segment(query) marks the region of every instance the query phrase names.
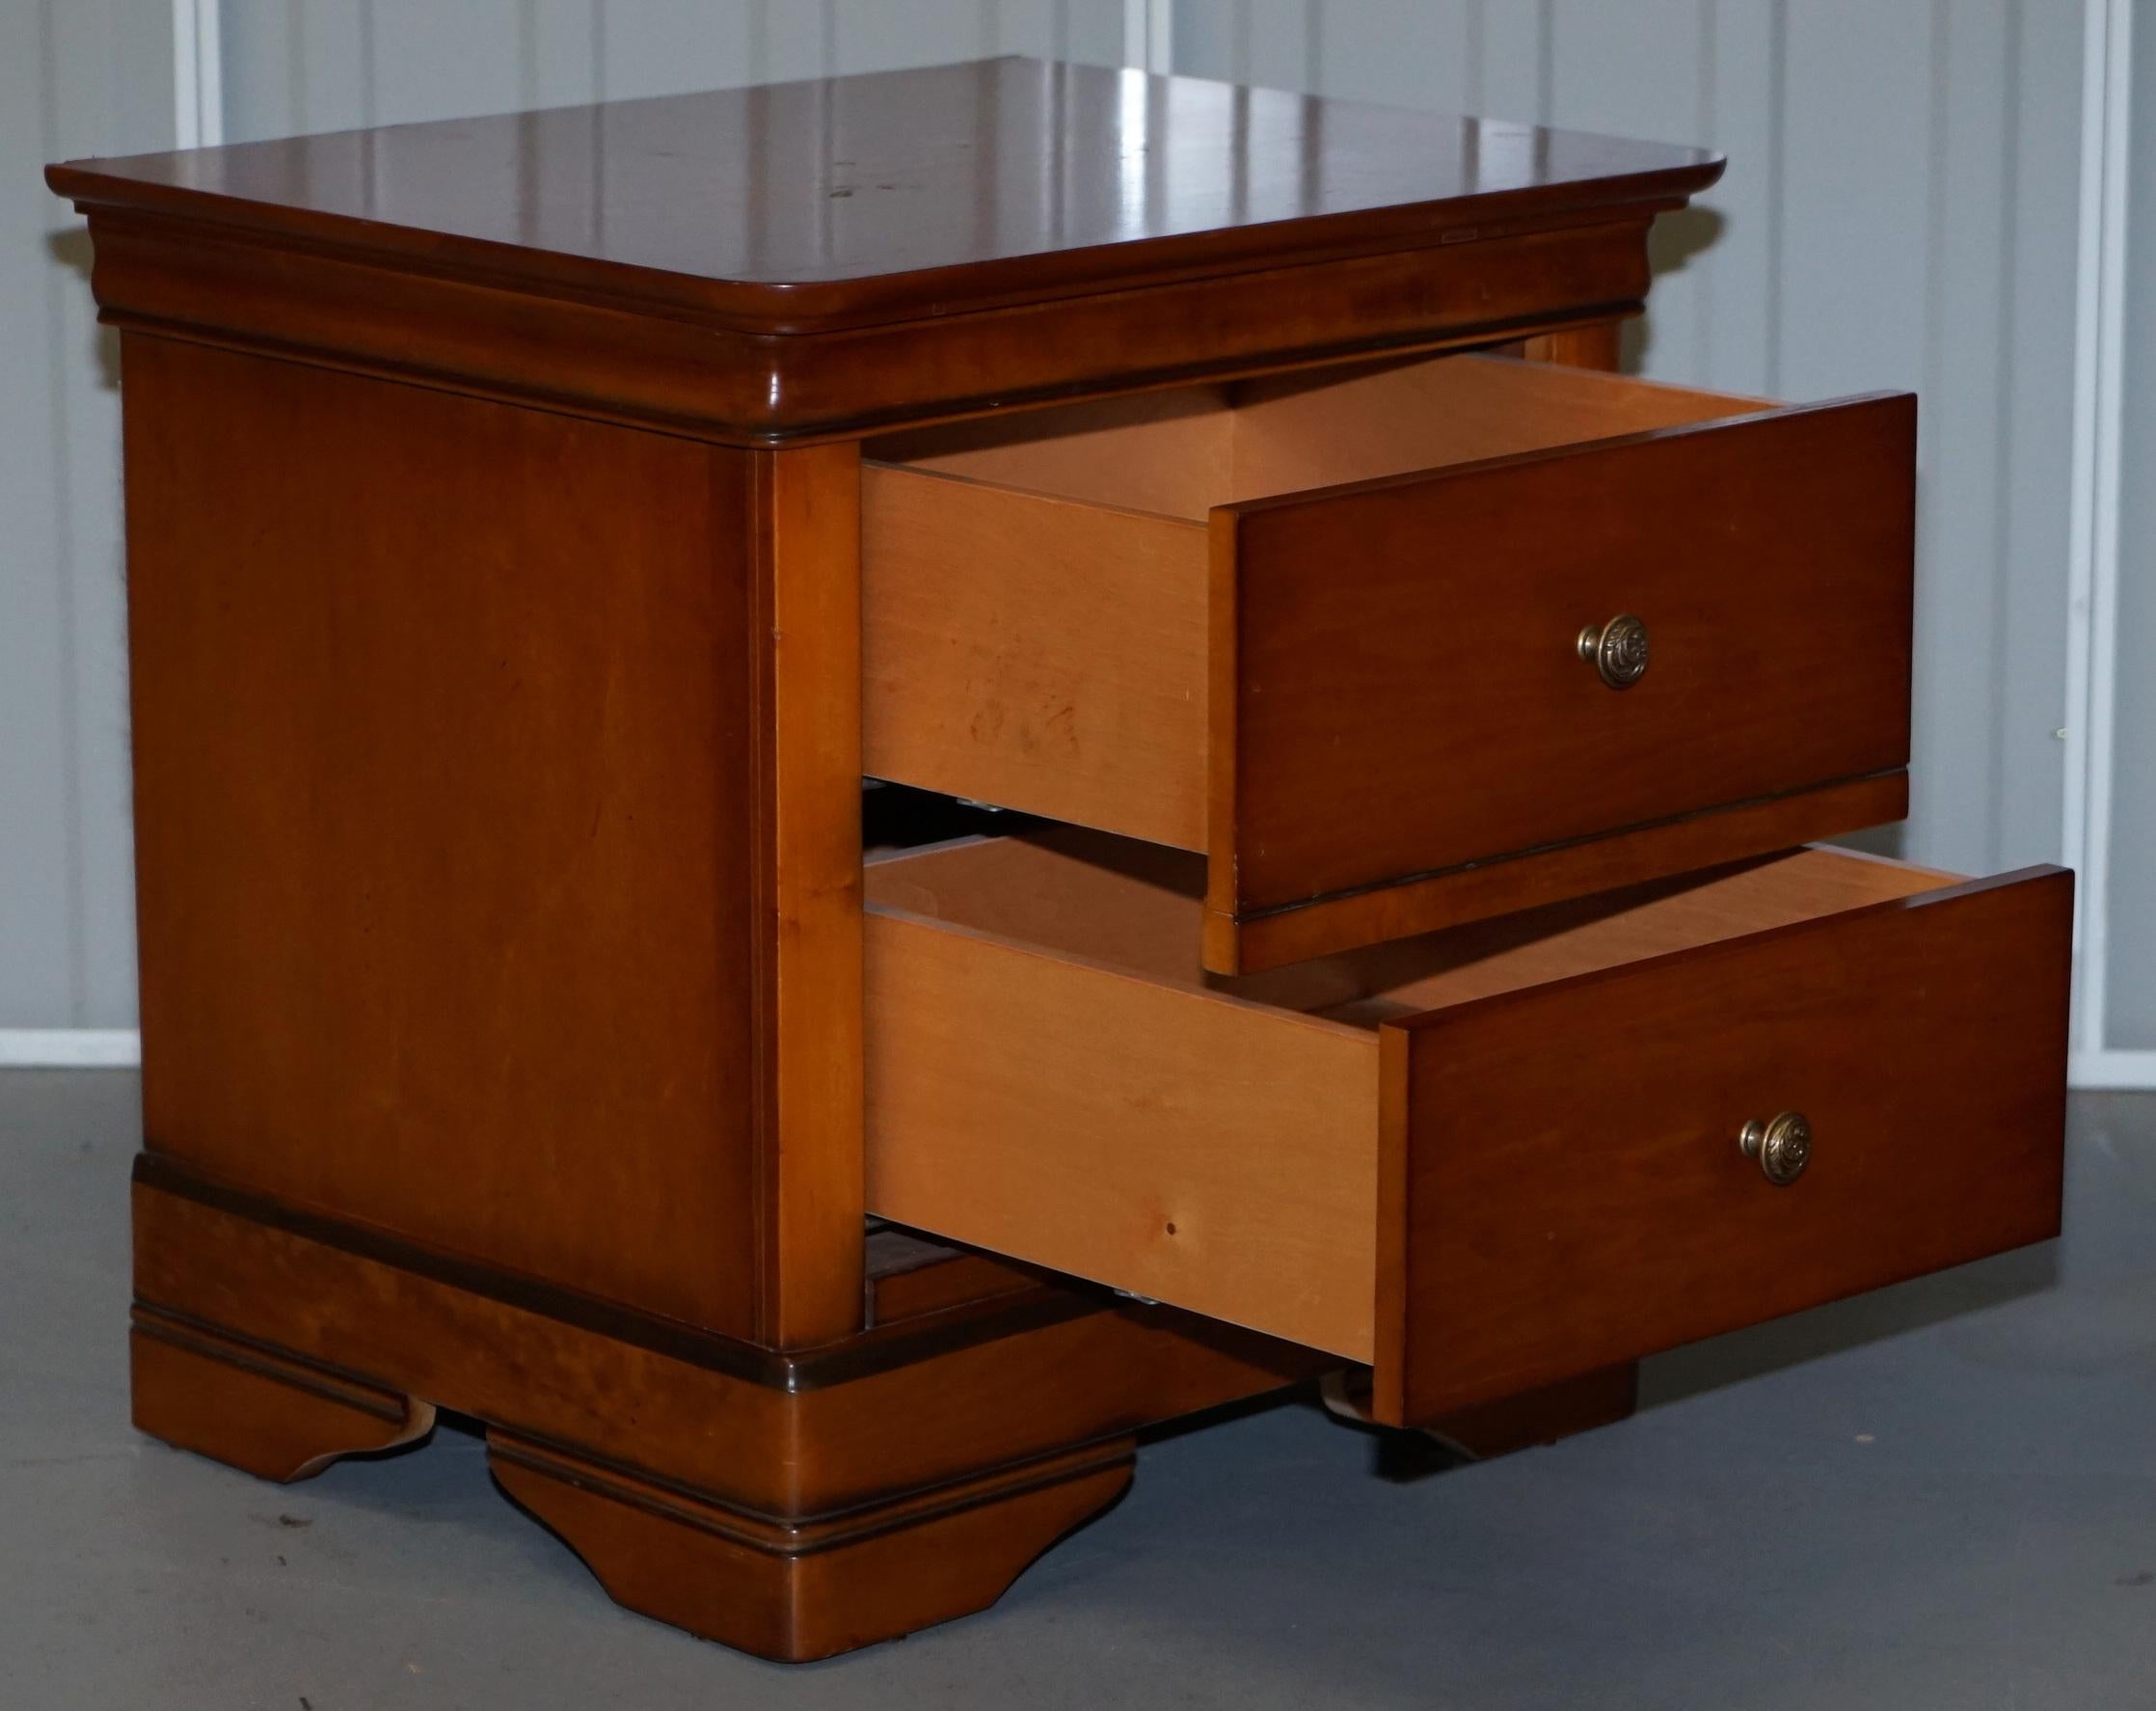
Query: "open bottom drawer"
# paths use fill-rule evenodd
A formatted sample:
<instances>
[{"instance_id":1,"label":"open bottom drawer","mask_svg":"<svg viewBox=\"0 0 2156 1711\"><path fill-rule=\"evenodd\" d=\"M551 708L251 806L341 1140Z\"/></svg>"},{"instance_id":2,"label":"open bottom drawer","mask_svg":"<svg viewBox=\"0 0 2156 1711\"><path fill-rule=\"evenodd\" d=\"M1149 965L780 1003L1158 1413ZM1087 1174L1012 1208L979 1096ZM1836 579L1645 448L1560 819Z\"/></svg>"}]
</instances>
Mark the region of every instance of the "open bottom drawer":
<instances>
[{"instance_id":1,"label":"open bottom drawer","mask_svg":"<svg viewBox=\"0 0 2156 1711\"><path fill-rule=\"evenodd\" d=\"M871 865L868 973L869 1208L884 1217L1369 1363L1376 1418L1409 1425L2055 1234L2060 1205L2071 880L2054 869L1974 883L1828 850L1806 850L1226 982L1199 971L1201 863L1174 852L1065 829L944 847ZM1795 1161L1788 1112L1807 1120L1809 1162L1783 1186L1739 1143L1748 1123L1769 1127L1766 1162Z\"/></svg>"}]
</instances>

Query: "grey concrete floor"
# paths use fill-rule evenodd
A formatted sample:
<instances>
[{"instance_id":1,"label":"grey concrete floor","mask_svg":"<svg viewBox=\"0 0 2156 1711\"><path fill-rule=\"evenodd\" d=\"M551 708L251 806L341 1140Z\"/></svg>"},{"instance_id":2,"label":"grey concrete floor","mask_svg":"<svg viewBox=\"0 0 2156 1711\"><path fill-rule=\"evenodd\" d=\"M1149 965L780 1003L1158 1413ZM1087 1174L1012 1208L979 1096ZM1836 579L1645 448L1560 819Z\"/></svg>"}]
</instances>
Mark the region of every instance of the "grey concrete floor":
<instances>
[{"instance_id":1,"label":"grey concrete floor","mask_svg":"<svg viewBox=\"0 0 2156 1711\"><path fill-rule=\"evenodd\" d=\"M493 1489L475 1437L445 1427L425 1447L277 1488L137 1437L125 1423L125 1177L138 1116L131 1074L15 1072L0 1083L0 1706L342 1711L378 1707L1284 1706L2156 1707L2156 1098L2085 1097L2075 1107L2066 1240L1697 1347L1652 1364L1642 1413L1620 1426L1498 1462L1387 1479L1373 1438L1295 1401L1166 1437L1144 1452L1131 1496L1039 1562L991 1612L840 1660L786 1670L698 1642L612 1607L568 1551Z\"/></svg>"}]
</instances>

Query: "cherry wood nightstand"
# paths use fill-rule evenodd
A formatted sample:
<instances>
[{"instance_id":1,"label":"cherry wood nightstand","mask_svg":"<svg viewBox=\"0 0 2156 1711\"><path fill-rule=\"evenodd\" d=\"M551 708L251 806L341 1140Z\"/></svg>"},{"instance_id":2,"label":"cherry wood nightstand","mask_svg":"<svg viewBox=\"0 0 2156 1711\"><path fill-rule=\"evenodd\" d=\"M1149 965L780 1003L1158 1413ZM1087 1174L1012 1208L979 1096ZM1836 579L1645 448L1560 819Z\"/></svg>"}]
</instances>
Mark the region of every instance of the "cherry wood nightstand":
<instances>
[{"instance_id":1,"label":"cherry wood nightstand","mask_svg":"<svg viewBox=\"0 0 2156 1711\"><path fill-rule=\"evenodd\" d=\"M1010 58L974 65L53 167L49 182L89 213L103 316L122 330L146 1127L135 1190L134 1412L145 1431L276 1480L424 1433L439 1405L484 1422L497 1477L633 1608L772 1658L822 1657L984 1606L1054 1537L1117 1497L1145 1426L1316 1376L1337 1406L1495 1453L1624 1415L1642 1354L2054 1234L2059 1221L2070 878L2047 869L1977 883L1805 844L1900 816L1908 751L1915 401L1899 395L1792 405L1655 385L1606 371L1647 287L1646 231L1721 170L1702 151Z\"/></svg>"}]
</instances>

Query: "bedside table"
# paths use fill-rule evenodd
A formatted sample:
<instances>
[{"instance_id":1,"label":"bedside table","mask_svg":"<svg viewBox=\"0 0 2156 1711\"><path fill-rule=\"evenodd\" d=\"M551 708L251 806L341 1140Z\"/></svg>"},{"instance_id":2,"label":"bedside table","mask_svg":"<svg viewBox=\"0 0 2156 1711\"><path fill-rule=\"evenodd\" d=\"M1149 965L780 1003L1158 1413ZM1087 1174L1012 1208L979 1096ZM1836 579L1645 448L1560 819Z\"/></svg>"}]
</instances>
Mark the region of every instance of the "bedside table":
<instances>
[{"instance_id":1,"label":"bedside table","mask_svg":"<svg viewBox=\"0 0 2156 1711\"><path fill-rule=\"evenodd\" d=\"M1645 295L1647 228L1719 174L1702 151L1109 70L1011 60L54 167L49 181L90 215L99 305L122 335L146 1138L135 1180L134 1416L146 1432L275 1480L423 1434L439 1405L483 1421L497 1477L630 1607L774 1659L816 1658L975 1610L1127 1483L1141 1427L1317 1376L1336 1407L1494 1453L1622 1417L1642 1355L2055 1234L2060 1205L2071 879L2051 869L1977 882L1807 845L1906 811L1915 419L1906 395L1788 406L1619 377L1614 330ZM864 776L921 802L912 831L864 834Z\"/></svg>"}]
</instances>

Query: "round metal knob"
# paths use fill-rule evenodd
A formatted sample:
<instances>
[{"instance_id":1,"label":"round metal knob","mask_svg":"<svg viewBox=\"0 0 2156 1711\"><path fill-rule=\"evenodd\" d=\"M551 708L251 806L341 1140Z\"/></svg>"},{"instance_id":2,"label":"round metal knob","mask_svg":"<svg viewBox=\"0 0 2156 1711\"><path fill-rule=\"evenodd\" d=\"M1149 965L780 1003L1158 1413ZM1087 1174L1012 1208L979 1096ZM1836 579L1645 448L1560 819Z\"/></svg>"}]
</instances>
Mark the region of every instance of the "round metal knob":
<instances>
[{"instance_id":1,"label":"round metal knob","mask_svg":"<svg viewBox=\"0 0 2156 1711\"><path fill-rule=\"evenodd\" d=\"M1590 625L1581 630L1576 642L1580 657L1595 667L1602 680L1612 689L1628 689L1643 676L1650 662L1649 631L1643 620L1635 615L1624 612L1600 625Z\"/></svg>"},{"instance_id":2,"label":"round metal knob","mask_svg":"<svg viewBox=\"0 0 2156 1711\"><path fill-rule=\"evenodd\" d=\"M1739 1134L1739 1147L1746 1156L1756 1159L1768 1182L1781 1187L1794 1182L1807 1167L1812 1151L1812 1129L1808 1119L1799 1111L1785 1111L1764 1124L1755 1120L1745 1123Z\"/></svg>"}]
</instances>

